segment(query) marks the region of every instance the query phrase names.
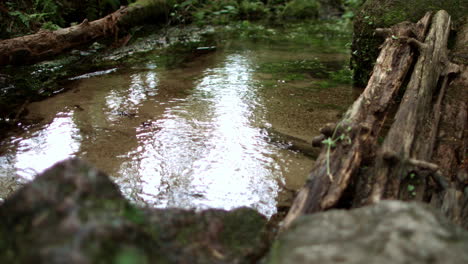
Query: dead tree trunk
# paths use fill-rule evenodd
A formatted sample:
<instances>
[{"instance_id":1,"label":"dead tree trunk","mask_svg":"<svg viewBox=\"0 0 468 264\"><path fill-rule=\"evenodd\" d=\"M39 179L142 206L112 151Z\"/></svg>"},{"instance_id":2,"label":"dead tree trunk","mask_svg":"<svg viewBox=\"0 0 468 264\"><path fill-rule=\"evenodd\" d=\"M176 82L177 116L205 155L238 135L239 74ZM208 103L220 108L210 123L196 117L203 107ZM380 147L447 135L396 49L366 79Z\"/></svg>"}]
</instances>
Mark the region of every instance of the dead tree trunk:
<instances>
[{"instance_id":1,"label":"dead tree trunk","mask_svg":"<svg viewBox=\"0 0 468 264\"><path fill-rule=\"evenodd\" d=\"M349 207L357 207L376 202L383 199L417 200L431 203L442 210L453 221L468 228L468 161L466 157L467 104L468 70L467 54L468 28L468 20L460 31L452 58L460 66L449 61L447 42L450 31L450 17L443 9L433 17L431 29L422 43L424 29L429 19L428 15L415 25L401 23L389 30L380 30L388 35L368 85L363 93L339 123L322 129L323 136L315 140L316 144L322 142L324 146L308 181L300 191L284 221L283 229L288 227L294 219L303 214L311 213L335 207L346 199ZM403 43L410 43L419 54L403 98L389 130L381 147L376 147L376 139L389 112L389 104L402 83L411 63L410 47ZM452 74L461 71L452 82ZM397 28L405 34L395 34ZM370 166L366 169L360 168L363 164Z\"/></svg>"},{"instance_id":2,"label":"dead tree trunk","mask_svg":"<svg viewBox=\"0 0 468 264\"><path fill-rule=\"evenodd\" d=\"M432 180L442 188L448 188L447 180L443 177L437 165L430 162L435 144L441 112L432 112L434 106L432 102L440 76L443 80L451 72L458 71L458 67L452 64L448 60L447 42L450 31L450 16L444 11L439 11L433 18L432 27L424 43L414 40L410 40L419 50L420 54L410 81L391 128L376 159L374 168L370 170L364 178L372 177L372 190L370 195L367 199L367 203L374 203L382 199L410 199L413 195L418 200L423 200L427 189L430 188L428 176L432 176ZM442 81L442 87L439 93L436 106L440 104L445 92L446 81Z\"/></svg>"},{"instance_id":3,"label":"dead tree trunk","mask_svg":"<svg viewBox=\"0 0 468 264\"><path fill-rule=\"evenodd\" d=\"M159 9L161 14L167 13L169 8L164 0L159 2L145 2L141 5L135 5L128 7L122 7L113 13L108 15L103 18L90 22L86 18L81 24L74 26L53 31L42 30L35 34L0 41L0 66L11 64L18 64L34 62L59 54L65 50L88 43L102 37L114 36L116 39L120 29L128 26L137 21L142 21L145 17L155 15L155 12L148 11L148 9Z\"/></svg>"},{"instance_id":4,"label":"dead tree trunk","mask_svg":"<svg viewBox=\"0 0 468 264\"><path fill-rule=\"evenodd\" d=\"M383 29L378 31L387 35L372 75L365 90L350 108L341 122L336 125L329 126L321 130L323 137L314 139L315 143L326 143L305 185L300 191L283 223L283 228L287 228L298 216L323 210L333 207L338 201L349 184L351 177L357 173L363 162L374 154L378 136L386 118L389 107L401 86L413 61L414 52L405 40L413 37L418 40L422 40L430 19L430 14L426 14L416 25L405 21L389 29Z\"/></svg>"},{"instance_id":5,"label":"dead tree trunk","mask_svg":"<svg viewBox=\"0 0 468 264\"><path fill-rule=\"evenodd\" d=\"M448 84L447 93L441 106L441 120L439 132L437 138L438 143L435 149L433 158L435 163L438 164L440 169L450 182L450 187L442 192L434 194L431 198L431 204L438 208L441 208L445 215L454 222L468 229L468 188L468 160L467 156L468 146L468 136L467 138L468 120L468 58L468 18L466 18L462 27L458 30L457 39L451 55L451 60L460 65L460 74Z\"/></svg>"}]
</instances>

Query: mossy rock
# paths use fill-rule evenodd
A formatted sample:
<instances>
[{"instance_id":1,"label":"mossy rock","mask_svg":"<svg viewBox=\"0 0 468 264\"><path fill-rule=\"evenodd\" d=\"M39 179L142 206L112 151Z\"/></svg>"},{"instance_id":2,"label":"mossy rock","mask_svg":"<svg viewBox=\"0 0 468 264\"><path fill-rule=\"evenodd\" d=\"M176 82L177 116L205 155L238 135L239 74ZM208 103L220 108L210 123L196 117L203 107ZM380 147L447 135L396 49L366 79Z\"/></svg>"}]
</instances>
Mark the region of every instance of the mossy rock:
<instances>
[{"instance_id":1,"label":"mossy rock","mask_svg":"<svg viewBox=\"0 0 468 264\"><path fill-rule=\"evenodd\" d=\"M451 16L454 23L458 25L463 17L468 13L468 0L415 0L411 1L403 0L368 0L362 7L356 16L354 22L354 34L352 48L351 66L354 71L354 81L355 85L363 87L367 84L369 77L379 53L379 47L383 41L383 38L376 36L374 32L376 28L382 28L389 27L400 22L405 21L417 22L427 11L437 11L443 9L447 11Z\"/></svg>"},{"instance_id":2,"label":"mossy rock","mask_svg":"<svg viewBox=\"0 0 468 264\"><path fill-rule=\"evenodd\" d=\"M265 217L252 209L242 208L231 211L212 209L199 212L192 210L139 208L128 202L108 176L76 158L55 165L10 196L0 206L0 263L130 263L134 264L145 263L253 263L261 257L268 247Z\"/></svg>"}]
</instances>

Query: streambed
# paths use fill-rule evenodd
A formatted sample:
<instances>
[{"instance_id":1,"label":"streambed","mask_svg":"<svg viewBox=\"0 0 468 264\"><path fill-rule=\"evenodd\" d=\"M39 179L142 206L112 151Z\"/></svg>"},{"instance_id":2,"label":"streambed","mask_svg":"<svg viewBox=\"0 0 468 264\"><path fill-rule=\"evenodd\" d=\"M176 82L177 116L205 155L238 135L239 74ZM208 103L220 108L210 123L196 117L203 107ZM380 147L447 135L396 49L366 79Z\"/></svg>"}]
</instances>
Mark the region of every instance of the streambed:
<instances>
[{"instance_id":1,"label":"streambed","mask_svg":"<svg viewBox=\"0 0 468 264\"><path fill-rule=\"evenodd\" d=\"M249 206L268 216L275 213L278 205L287 202L292 193L286 189L297 189L303 184L313 164L313 157L292 147L297 142L310 142L324 124L336 121L353 100L351 85L331 80L347 65L348 54L341 38L334 40L328 36L318 34L308 46L296 41L282 42L243 38L225 39L219 48L210 52L192 56L175 65L152 60L159 55L149 53L148 58L130 66L110 68L93 74L77 76L67 83L66 91L48 99L28 104L26 120L35 123L24 132L9 137L0 144L0 197L4 198L20 183L33 179L36 175L57 162L70 157L82 158L112 176L125 195L137 203L160 208L174 207L187 208L219 208L230 209L242 206Z\"/></svg>"}]
</instances>

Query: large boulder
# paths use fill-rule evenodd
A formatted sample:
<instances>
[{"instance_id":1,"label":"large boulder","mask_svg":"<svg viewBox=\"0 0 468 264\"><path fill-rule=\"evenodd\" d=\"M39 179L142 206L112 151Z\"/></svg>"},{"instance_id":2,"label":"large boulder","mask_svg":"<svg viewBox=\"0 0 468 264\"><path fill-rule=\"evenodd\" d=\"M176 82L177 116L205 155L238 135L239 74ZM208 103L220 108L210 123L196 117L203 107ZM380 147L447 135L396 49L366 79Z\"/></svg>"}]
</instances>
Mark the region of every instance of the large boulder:
<instances>
[{"instance_id":1,"label":"large boulder","mask_svg":"<svg viewBox=\"0 0 468 264\"><path fill-rule=\"evenodd\" d=\"M438 212L426 205L419 203L407 203L399 201L385 201L376 205L353 210L335 210L301 217L286 231L280 237L273 245L266 262L270 264L285 263L319 263L323 264L332 263L371 263L388 264L408 263L415 264L430 263L434 264L441 263L468 263L468 232L453 224Z\"/></svg>"},{"instance_id":2,"label":"large boulder","mask_svg":"<svg viewBox=\"0 0 468 264\"><path fill-rule=\"evenodd\" d=\"M461 20L468 14L468 0L447 0L443 1L437 0L367 0L356 15L354 21L351 66L354 71L354 81L357 86L364 87L367 83L379 52L379 47L383 41L382 37L376 36L375 31L376 28L386 28L403 21L417 22L427 11L437 11L441 9L445 10L452 16L452 20L456 26L461 24Z\"/></svg>"},{"instance_id":3,"label":"large boulder","mask_svg":"<svg viewBox=\"0 0 468 264\"><path fill-rule=\"evenodd\" d=\"M177 209L146 209L133 206L121 194L118 188L106 175L76 158L58 164L48 170L8 198L0 207L0 263L133 263L253 263L264 254L267 248L265 228L266 218L252 209L244 208L228 211L212 209L199 212Z\"/></svg>"}]
</instances>

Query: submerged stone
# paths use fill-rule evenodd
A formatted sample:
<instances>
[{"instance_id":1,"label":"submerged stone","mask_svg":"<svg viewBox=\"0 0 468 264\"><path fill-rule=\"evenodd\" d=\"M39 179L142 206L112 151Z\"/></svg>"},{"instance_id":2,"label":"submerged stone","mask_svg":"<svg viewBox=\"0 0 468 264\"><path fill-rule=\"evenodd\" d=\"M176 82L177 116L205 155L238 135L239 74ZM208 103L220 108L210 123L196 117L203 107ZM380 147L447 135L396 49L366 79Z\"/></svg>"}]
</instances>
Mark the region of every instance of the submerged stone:
<instances>
[{"instance_id":1,"label":"submerged stone","mask_svg":"<svg viewBox=\"0 0 468 264\"><path fill-rule=\"evenodd\" d=\"M352 210L336 210L300 217L273 245L266 262L270 264L283 263L323 263L381 263L410 263L414 264L423 263L468 263L468 232L452 223L433 208L420 203L407 203L399 201L384 201L376 205Z\"/></svg>"},{"instance_id":2,"label":"submerged stone","mask_svg":"<svg viewBox=\"0 0 468 264\"><path fill-rule=\"evenodd\" d=\"M261 257L267 246L265 228L266 218L252 209L242 208L231 211L212 209L199 212L179 209L148 209L136 207L123 198L117 186L105 175L78 159L72 159L57 164L9 197L0 207L0 263L250 263Z\"/></svg>"}]
</instances>

